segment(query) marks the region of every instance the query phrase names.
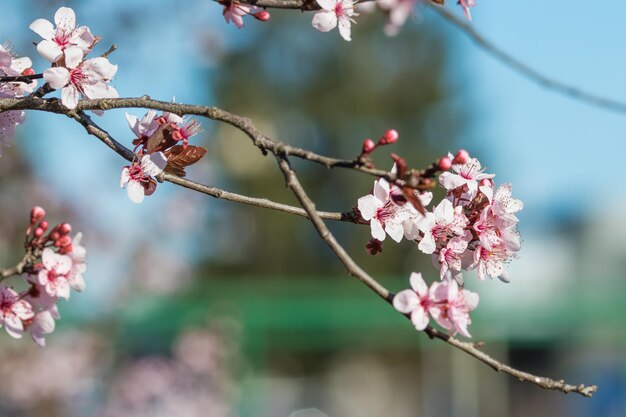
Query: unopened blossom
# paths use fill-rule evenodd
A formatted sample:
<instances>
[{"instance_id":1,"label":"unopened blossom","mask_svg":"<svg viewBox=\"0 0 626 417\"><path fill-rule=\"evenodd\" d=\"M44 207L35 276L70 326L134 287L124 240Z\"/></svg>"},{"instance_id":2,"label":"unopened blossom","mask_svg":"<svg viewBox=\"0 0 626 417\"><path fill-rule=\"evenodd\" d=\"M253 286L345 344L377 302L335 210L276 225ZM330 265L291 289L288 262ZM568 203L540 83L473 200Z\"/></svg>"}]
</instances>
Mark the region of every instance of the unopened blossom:
<instances>
[{"instance_id":1,"label":"unopened blossom","mask_svg":"<svg viewBox=\"0 0 626 417\"><path fill-rule=\"evenodd\" d=\"M438 324L447 330L454 336L457 332L466 337L472 337L467 329L471 321L469 313L477 307L479 300L479 294L460 288L455 280L445 280L437 286L433 292L434 307L430 310L432 316Z\"/></svg>"},{"instance_id":2,"label":"unopened blossom","mask_svg":"<svg viewBox=\"0 0 626 417\"><path fill-rule=\"evenodd\" d=\"M421 273L411 273L410 280L411 289L404 290L395 295L393 299L393 305L396 310L402 313L410 315L411 321L417 330L421 331L427 327L430 320L431 309L433 309L435 304L431 294L437 287L437 283L433 284L430 291L424 280Z\"/></svg>"},{"instance_id":3,"label":"unopened blossom","mask_svg":"<svg viewBox=\"0 0 626 417\"><path fill-rule=\"evenodd\" d=\"M477 5L476 4L475 0L458 0L456 4L460 5L467 19L471 21L472 20L470 11L470 7L474 7Z\"/></svg>"},{"instance_id":4,"label":"unopened blossom","mask_svg":"<svg viewBox=\"0 0 626 417\"><path fill-rule=\"evenodd\" d=\"M118 93L109 83L116 73L118 68L117 66L110 63L107 58L100 57L83 61L83 56L81 51L76 49L71 49L66 51L65 67L55 67L44 70L44 79L49 83L52 88L58 89L62 89L61 98L63 104L70 109L74 109L77 105L78 101L82 95L90 99L105 98L118 98Z\"/></svg>"},{"instance_id":5,"label":"unopened blossom","mask_svg":"<svg viewBox=\"0 0 626 417\"><path fill-rule=\"evenodd\" d=\"M391 185L384 179L382 178L374 182L373 194L369 194L358 199L357 206L363 219L370 222L371 231L372 237L380 241L384 240L387 233L394 241L399 242L402 238L404 234L404 227L403 223L413 215L411 209L415 210L410 203L402 205L396 204L393 200L394 194L401 194L397 187Z\"/></svg>"},{"instance_id":6,"label":"unopened blossom","mask_svg":"<svg viewBox=\"0 0 626 417\"><path fill-rule=\"evenodd\" d=\"M89 28L85 26L77 27L75 13L71 8L65 7L61 7L55 12L54 20L57 28L49 21L45 19L38 19L31 23L30 28L44 39L37 46L37 50L40 55L50 62L55 63L65 56L66 63L69 56L80 54L81 60L91 49L97 41L96 37L92 35Z\"/></svg>"},{"instance_id":7,"label":"unopened blossom","mask_svg":"<svg viewBox=\"0 0 626 417\"><path fill-rule=\"evenodd\" d=\"M69 281L72 265L72 261L70 257L66 255L62 255L55 253L51 248L44 248L42 255L43 268L38 274L38 282L44 289L49 296L69 299L70 293L70 285Z\"/></svg>"},{"instance_id":8,"label":"unopened blossom","mask_svg":"<svg viewBox=\"0 0 626 417\"><path fill-rule=\"evenodd\" d=\"M235 1L231 1L224 2L224 7L223 14L226 24L232 22L237 28L241 29L244 25L243 16L253 13L257 12L259 10L254 6L241 4Z\"/></svg>"},{"instance_id":9,"label":"unopened blossom","mask_svg":"<svg viewBox=\"0 0 626 417\"><path fill-rule=\"evenodd\" d=\"M485 168L482 167L480 162L475 158L471 158L469 161L463 164L452 164L452 170L456 173L446 172L442 173L439 178L440 184L449 191L453 190L459 187L466 186L469 199L473 199L477 193L480 181L484 179L490 179L494 177L494 174L484 174Z\"/></svg>"},{"instance_id":10,"label":"unopened blossom","mask_svg":"<svg viewBox=\"0 0 626 417\"><path fill-rule=\"evenodd\" d=\"M24 328L23 321L31 319L34 315L31 305L26 301L21 299L18 293L11 288L0 286L0 326L4 326L9 335L15 338L21 338L23 333Z\"/></svg>"},{"instance_id":11,"label":"unopened blossom","mask_svg":"<svg viewBox=\"0 0 626 417\"><path fill-rule=\"evenodd\" d=\"M128 196L133 203L141 203L146 195L150 195L153 191L151 185L154 181L149 177L159 175L165 168L167 164L167 160L162 152L157 152L149 155L144 155L139 162L135 161L131 166L124 167L122 171L120 183L121 188L126 187Z\"/></svg>"},{"instance_id":12,"label":"unopened blossom","mask_svg":"<svg viewBox=\"0 0 626 417\"><path fill-rule=\"evenodd\" d=\"M354 22L353 17L359 16L354 10L354 2L351 0L316 0L322 9L315 13L312 22L313 27L322 32L327 32L338 26L340 34L344 40L351 41L351 23Z\"/></svg>"}]
</instances>

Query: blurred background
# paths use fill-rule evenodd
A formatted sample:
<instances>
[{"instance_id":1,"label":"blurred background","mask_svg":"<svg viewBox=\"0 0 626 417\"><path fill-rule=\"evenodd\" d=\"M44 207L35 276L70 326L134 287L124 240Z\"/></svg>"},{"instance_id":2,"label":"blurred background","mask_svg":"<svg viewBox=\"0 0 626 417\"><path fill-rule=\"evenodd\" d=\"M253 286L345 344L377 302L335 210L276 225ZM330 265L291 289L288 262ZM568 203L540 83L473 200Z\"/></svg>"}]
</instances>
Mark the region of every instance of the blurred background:
<instances>
[{"instance_id":1,"label":"blurred background","mask_svg":"<svg viewBox=\"0 0 626 417\"><path fill-rule=\"evenodd\" d=\"M67 118L32 112L0 159L0 260L3 268L16 264L31 206L44 205L51 221L67 221L83 233L88 252L87 289L61 305L62 319L43 350L29 341L0 337L0 416L191 416L260 417L609 416L626 416L626 333L624 329L626 278L626 190L622 165L625 153L626 116L593 107L550 92L511 71L474 46L463 33L428 10L420 7L395 38L385 37L381 14L362 15L353 29L353 42L343 42L336 31L324 34L311 28L311 13L271 11L272 20L266 24L247 17L243 31L224 23L219 5L209 0L163 1L27 1L4 2L0 21L0 42L11 41L18 56L31 56L38 72L47 67L31 45L39 38L27 28L36 17L51 19L58 6L73 6L80 22L102 37L97 54L115 43L120 47L109 59L120 67L114 84L122 96L148 95L157 99L213 105L250 117L270 136L326 154L350 158L358 153L364 137L378 138L389 127L400 131L400 140L391 151L404 155L411 166L422 167L449 151L464 148L483 162L499 183L513 182L515 196L526 203L519 222L525 246L510 266L511 284L467 278L468 287L482 296L470 330L491 355L529 372L601 387L592 400L546 391L498 373L444 344L414 332L408 322L347 274L307 221L287 215L210 199L164 183L141 205L133 205L118 184L124 161ZM514 56L556 78L612 98L626 100L626 51L613 43L623 38L626 3L580 9L566 1L484 2L474 9L472 26ZM202 119L204 132L193 140L208 148L208 155L188 172L189 179L241 193L295 204L271 158L262 156L238 130ZM385 252L372 258L364 251L368 228L332 223L332 230L363 267L394 292L407 287L410 271L422 271L429 282L439 276L427 258L413 244L385 242ZM372 188L372 178L295 161L295 167L320 210L347 211ZM97 122L128 147L132 138L122 111L111 111ZM384 149L375 161L382 168L392 165ZM451 0L448 9L461 14Z\"/></svg>"}]
</instances>

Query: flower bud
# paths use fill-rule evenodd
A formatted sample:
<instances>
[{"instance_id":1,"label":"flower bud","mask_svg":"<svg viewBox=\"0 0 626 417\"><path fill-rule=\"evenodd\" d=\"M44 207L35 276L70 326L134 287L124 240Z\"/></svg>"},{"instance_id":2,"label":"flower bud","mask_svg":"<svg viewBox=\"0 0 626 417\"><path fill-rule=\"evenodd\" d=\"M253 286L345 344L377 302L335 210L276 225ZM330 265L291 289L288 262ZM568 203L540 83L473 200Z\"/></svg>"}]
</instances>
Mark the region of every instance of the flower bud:
<instances>
[{"instance_id":1,"label":"flower bud","mask_svg":"<svg viewBox=\"0 0 626 417\"><path fill-rule=\"evenodd\" d=\"M72 229L70 224L68 223L61 223L63 224L59 225L57 230L58 230L61 235L66 235L70 233Z\"/></svg>"},{"instance_id":2,"label":"flower bud","mask_svg":"<svg viewBox=\"0 0 626 417\"><path fill-rule=\"evenodd\" d=\"M465 150L463 149L459 149L453 161L454 164L464 164L468 162L470 158L470 157L469 153Z\"/></svg>"},{"instance_id":3,"label":"flower bud","mask_svg":"<svg viewBox=\"0 0 626 417\"><path fill-rule=\"evenodd\" d=\"M45 230L43 228L39 227L37 227L34 231L33 233L35 237L39 238L40 237L45 233Z\"/></svg>"},{"instance_id":4,"label":"flower bud","mask_svg":"<svg viewBox=\"0 0 626 417\"><path fill-rule=\"evenodd\" d=\"M452 162L449 157L444 157L438 160L438 168L442 171L446 171L450 169L452 165Z\"/></svg>"},{"instance_id":5,"label":"flower bud","mask_svg":"<svg viewBox=\"0 0 626 417\"><path fill-rule=\"evenodd\" d=\"M38 206L35 206L31 211L31 224L33 224L41 220L45 217L46 214L44 209Z\"/></svg>"},{"instance_id":6,"label":"flower bud","mask_svg":"<svg viewBox=\"0 0 626 417\"><path fill-rule=\"evenodd\" d=\"M27 68L23 70L21 74L23 76L27 76L34 75L35 73L35 71L31 68Z\"/></svg>"},{"instance_id":7,"label":"flower bud","mask_svg":"<svg viewBox=\"0 0 626 417\"><path fill-rule=\"evenodd\" d=\"M376 147L376 145L372 139L371 139L368 138L363 141L362 149L362 153L365 154L371 153Z\"/></svg>"},{"instance_id":8,"label":"flower bud","mask_svg":"<svg viewBox=\"0 0 626 417\"><path fill-rule=\"evenodd\" d=\"M394 129L391 129L386 131L384 135L380 138L379 143L382 145L392 144L398 141L399 136L398 132Z\"/></svg>"},{"instance_id":9,"label":"flower bud","mask_svg":"<svg viewBox=\"0 0 626 417\"><path fill-rule=\"evenodd\" d=\"M270 13L264 10L251 15L255 18L260 21L262 21L264 22L269 20L270 18Z\"/></svg>"},{"instance_id":10,"label":"flower bud","mask_svg":"<svg viewBox=\"0 0 626 417\"><path fill-rule=\"evenodd\" d=\"M56 241L60 238L60 234L59 232L55 230L50 234L50 238L55 241Z\"/></svg>"},{"instance_id":11,"label":"flower bud","mask_svg":"<svg viewBox=\"0 0 626 417\"><path fill-rule=\"evenodd\" d=\"M40 222L39 227L40 228L44 231L48 230L49 224L46 220L44 220Z\"/></svg>"},{"instance_id":12,"label":"flower bud","mask_svg":"<svg viewBox=\"0 0 626 417\"><path fill-rule=\"evenodd\" d=\"M67 235L64 235L59 238L59 239L55 241L55 246L62 247L64 247L72 243L72 241L71 237Z\"/></svg>"},{"instance_id":13,"label":"flower bud","mask_svg":"<svg viewBox=\"0 0 626 417\"><path fill-rule=\"evenodd\" d=\"M71 244L67 244L69 245L64 246L59 249L58 253L63 254L67 254L73 252L73 245Z\"/></svg>"}]
</instances>

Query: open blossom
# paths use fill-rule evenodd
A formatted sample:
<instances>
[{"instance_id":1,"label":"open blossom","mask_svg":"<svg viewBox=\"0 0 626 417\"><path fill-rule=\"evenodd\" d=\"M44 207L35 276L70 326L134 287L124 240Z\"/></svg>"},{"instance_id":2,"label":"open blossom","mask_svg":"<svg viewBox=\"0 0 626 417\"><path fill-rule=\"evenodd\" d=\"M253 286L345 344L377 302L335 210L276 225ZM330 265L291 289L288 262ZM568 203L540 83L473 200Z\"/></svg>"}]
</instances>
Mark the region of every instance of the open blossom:
<instances>
[{"instance_id":1,"label":"open blossom","mask_svg":"<svg viewBox=\"0 0 626 417\"><path fill-rule=\"evenodd\" d=\"M99 57L83 61L83 56L81 51L76 49L71 49L66 51L65 67L55 67L44 70L44 79L55 89L62 89L62 103L67 107L71 109L75 108L81 95L90 99L103 98L117 98L118 94L115 88L111 87L109 83L116 73L118 68L117 66L110 63L107 58Z\"/></svg>"},{"instance_id":2,"label":"open blossom","mask_svg":"<svg viewBox=\"0 0 626 417\"><path fill-rule=\"evenodd\" d=\"M86 248L81 245L82 233L77 233L72 241L72 251L67 254L71 258L72 264L68 280L71 288L79 292L85 289L85 283L83 277L83 273L85 273L87 268L86 263Z\"/></svg>"},{"instance_id":3,"label":"open blossom","mask_svg":"<svg viewBox=\"0 0 626 417\"><path fill-rule=\"evenodd\" d=\"M434 306L434 302L431 297L431 293L423 278L421 273L412 273L410 277L410 284L412 289L407 289L399 292L393 299L393 305L396 310L402 313L410 315L411 321L417 330L424 330L427 326L430 320L430 311ZM431 288L435 289L437 285L435 285Z\"/></svg>"},{"instance_id":4,"label":"open blossom","mask_svg":"<svg viewBox=\"0 0 626 417\"><path fill-rule=\"evenodd\" d=\"M394 36L398 34L399 30L413 13L414 7L421 0L376 0L376 4L383 10L387 12L387 21L384 28L384 31L387 36Z\"/></svg>"},{"instance_id":5,"label":"open blossom","mask_svg":"<svg viewBox=\"0 0 626 417\"><path fill-rule=\"evenodd\" d=\"M425 217L418 221L416 227L424 234L418 245L418 249L427 254L431 254L436 251L437 244L437 240L446 240L450 233L454 233L458 235L464 235L463 230L466 220L464 215L457 210L449 200L443 199L435 209L433 213L427 212Z\"/></svg>"},{"instance_id":6,"label":"open blossom","mask_svg":"<svg viewBox=\"0 0 626 417\"><path fill-rule=\"evenodd\" d=\"M49 310L44 310L36 313L29 326L28 329L34 342L40 347L44 347L46 344L45 336L51 333L55 330L55 318L54 314Z\"/></svg>"},{"instance_id":7,"label":"open blossom","mask_svg":"<svg viewBox=\"0 0 626 417\"><path fill-rule=\"evenodd\" d=\"M136 116L126 113L126 118L131 131L135 134L137 138L149 137L155 132L159 125L157 121L157 114L155 110L150 109L144 116L140 119Z\"/></svg>"},{"instance_id":8,"label":"open blossom","mask_svg":"<svg viewBox=\"0 0 626 417\"><path fill-rule=\"evenodd\" d=\"M344 40L351 41L351 23L354 22L353 17L359 16L354 10L354 2L351 0L316 0L322 9L315 13L312 22L313 27L322 32L327 32L338 26L340 34Z\"/></svg>"},{"instance_id":9,"label":"open blossom","mask_svg":"<svg viewBox=\"0 0 626 417\"><path fill-rule=\"evenodd\" d=\"M372 236L379 241L383 241L387 234L396 242L401 241L407 227L407 222L415 219L421 216L414 207L409 202L401 205L395 202L394 198L402 197L402 193L398 187L390 185L385 179L382 178L374 182L373 194L369 194L358 199L357 206L363 219L370 222ZM423 203L428 204L432 197L432 193L425 193L419 197Z\"/></svg>"},{"instance_id":10,"label":"open blossom","mask_svg":"<svg viewBox=\"0 0 626 417\"><path fill-rule=\"evenodd\" d=\"M0 326L4 326L8 334L15 338L21 338L23 333L24 327L23 321L31 319L34 315L31 305L26 301L21 299L17 292L10 288L0 286Z\"/></svg>"},{"instance_id":11,"label":"open blossom","mask_svg":"<svg viewBox=\"0 0 626 417\"><path fill-rule=\"evenodd\" d=\"M167 160L162 152L157 152L152 154L142 156L140 162L135 161L131 166L124 167L122 171L120 183L120 187L126 187L128 196L133 203L141 203L146 195L152 195L157 184L149 177L159 175L165 168L167 164Z\"/></svg>"},{"instance_id":12,"label":"open blossom","mask_svg":"<svg viewBox=\"0 0 626 417\"><path fill-rule=\"evenodd\" d=\"M55 63L63 57L67 60L68 55L80 54L81 58L88 53L97 41L96 37L92 35L88 27L84 26L77 27L75 13L71 8L61 7L56 12L54 18L56 29L50 21L43 19L38 19L31 23L30 28L44 39L37 46L37 50L41 56L50 62Z\"/></svg>"},{"instance_id":13,"label":"open blossom","mask_svg":"<svg viewBox=\"0 0 626 417\"><path fill-rule=\"evenodd\" d=\"M463 164L456 164L452 165L452 170L456 173L446 172L442 173L439 178L440 184L450 191L459 187L466 186L469 195L469 199L473 199L478 192L479 182L484 179L490 179L494 177L494 174L484 174L485 168L482 167L480 162L476 158L472 158ZM453 155L449 155L450 159Z\"/></svg>"},{"instance_id":14,"label":"open blossom","mask_svg":"<svg viewBox=\"0 0 626 417\"><path fill-rule=\"evenodd\" d=\"M468 232L469 236L457 236L451 239L444 248L440 250L437 259L440 269L440 277L442 280L447 276L461 282L460 276L463 264L463 255L467 249L468 243L471 239L471 233Z\"/></svg>"},{"instance_id":15,"label":"open blossom","mask_svg":"<svg viewBox=\"0 0 626 417\"><path fill-rule=\"evenodd\" d=\"M466 337L471 337L467 329L471 321L468 313L477 307L479 299L477 294L459 287L456 281L447 279L441 282L433 282L429 288L420 273L412 273L410 277L411 289L404 290L395 295L393 302L394 308L401 313L410 315L411 321L417 330L424 330L428 325L431 317L452 335L459 333Z\"/></svg>"},{"instance_id":16,"label":"open blossom","mask_svg":"<svg viewBox=\"0 0 626 417\"><path fill-rule=\"evenodd\" d=\"M69 278L72 266L72 261L70 257L66 255L62 255L55 253L51 248L44 248L42 255L43 268L38 274L38 282L44 289L49 296L69 299L70 293L70 287Z\"/></svg>"},{"instance_id":17,"label":"open blossom","mask_svg":"<svg viewBox=\"0 0 626 417\"><path fill-rule=\"evenodd\" d=\"M10 76L11 77L23 75L25 71L30 70L32 71L32 62L30 58L26 57L19 58L13 55L8 42L3 45L0 45L0 77ZM0 83L0 91L11 96L19 97L28 94L32 93L37 86L37 81L33 79L31 83L22 82Z\"/></svg>"},{"instance_id":18,"label":"open blossom","mask_svg":"<svg viewBox=\"0 0 626 417\"><path fill-rule=\"evenodd\" d=\"M432 316L438 324L447 330L454 336L457 332L466 337L472 337L467 329L471 321L469 313L477 307L479 300L479 294L460 288L455 280L445 280L433 290L434 307L432 309Z\"/></svg>"}]
</instances>

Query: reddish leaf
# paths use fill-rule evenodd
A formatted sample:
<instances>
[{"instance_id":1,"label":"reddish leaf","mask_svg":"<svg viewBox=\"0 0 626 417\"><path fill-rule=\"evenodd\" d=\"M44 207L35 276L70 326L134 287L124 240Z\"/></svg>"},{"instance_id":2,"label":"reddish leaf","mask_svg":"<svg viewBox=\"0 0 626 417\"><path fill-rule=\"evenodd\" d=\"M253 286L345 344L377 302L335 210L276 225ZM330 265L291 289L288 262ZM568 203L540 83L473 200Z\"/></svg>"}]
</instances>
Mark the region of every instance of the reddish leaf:
<instances>
[{"instance_id":1,"label":"reddish leaf","mask_svg":"<svg viewBox=\"0 0 626 417\"><path fill-rule=\"evenodd\" d=\"M394 161L396 165L397 173L397 178L403 178L405 174L407 169L407 165L405 160L401 157L394 153L389 154Z\"/></svg>"},{"instance_id":2,"label":"reddish leaf","mask_svg":"<svg viewBox=\"0 0 626 417\"><path fill-rule=\"evenodd\" d=\"M172 134L175 129L169 124L165 124L158 127L156 131L148 138L146 145L146 149L148 154L164 150L176 144L178 142L172 138Z\"/></svg>"},{"instance_id":3,"label":"reddish leaf","mask_svg":"<svg viewBox=\"0 0 626 417\"><path fill-rule=\"evenodd\" d=\"M423 215L427 214L426 213L425 209L422 204L419 198L416 194L415 189L406 186L402 188L403 196L404 194L405 198L415 207L415 209Z\"/></svg>"},{"instance_id":4,"label":"reddish leaf","mask_svg":"<svg viewBox=\"0 0 626 417\"><path fill-rule=\"evenodd\" d=\"M184 168L195 163L199 160L206 154L207 150L202 147L190 145L186 147L182 145L176 145L165 151L165 155L168 161L165 171L183 177L186 175Z\"/></svg>"}]
</instances>

